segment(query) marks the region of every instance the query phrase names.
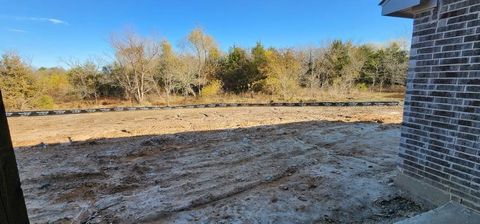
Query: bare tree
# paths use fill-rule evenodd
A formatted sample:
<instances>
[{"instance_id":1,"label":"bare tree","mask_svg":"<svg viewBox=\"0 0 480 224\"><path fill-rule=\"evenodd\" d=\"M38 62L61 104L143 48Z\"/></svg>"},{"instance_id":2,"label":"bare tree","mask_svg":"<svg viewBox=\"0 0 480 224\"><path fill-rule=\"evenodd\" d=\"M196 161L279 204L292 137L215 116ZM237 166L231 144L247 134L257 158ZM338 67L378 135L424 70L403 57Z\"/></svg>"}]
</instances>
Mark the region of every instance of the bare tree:
<instances>
[{"instance_id":1,"label":"bare tree","mask_svg":"<svg viewBox=\"0 0 480 224\"><path fill-rule=\"evenodd\" d=\"M158 68L159 57L161 53L161 47L159 43L147 38L144 38L132 32L126 32L119 36L113 36L111 39L111 44L115 51L116 64L119 69L116 75L117 80L124 90L128 98L133 97L137 103L142 103L144 100L147 93L148 93L156 87L155 83L154 76Z\"/></svg>"},{"instance_id":2,"label":"bare tree","mask_svg":"<svg viewBox=\"0 0 480 224\"><path fill-rule=\"evenodd\" d=\"M197 79L196 73L197 71L195 67L196 63L197 63L196 59L192 56L187 54L184 54L179 56L180 60L179 66L177 67L177 71L180 90L185 97L186 97L190 94L191 94L196 97L196 94L193 88L192 88Z\"/></svg>"},{"instance_id":3,"label":"bare tree","mask_svg":"<svg viewBox=\"0 0 480 224\"><path fill-rule=\"evenodd\" d=\"M195 65L196 69L196 74L198 89L200 90L208 81L209 76L213 75L217 67L215 60L220 56L220 52L214 38L204 33L204 31L200 28L196 28L189 34L187 38L188 42L188 47L190 47L193 51L196 61Z\"/></svg>"},{"instance_id":4,"label":"bare tree","mask_svg":"<svg viewBox=\"0 0 480 224\"><path fill-rule=\"evenodd\" d=\"M349 43L347 45L348 63L346 63L343 69L342 73L342 79L341 86L344 91L348 91L352 90L353 86L360 76L360 73L366 61L366 57L365 56L359 48Z\"/></svg>"},{"instance_id":5,"label":"bare tree","mask_svg":"<svg viewBox=\"0 0 480 224\"><path fill-rule=\"evenodd\" d=\"M101 76L99 63L98 63L91 59L89 59L82 63L76 60L70 60L67 64L70 68L67 73L70 82L73 86L74 92L77 95L82 99L94 98L96 103L98 98L98 87Z\"/></svg>"},{"instance_id":6,"label":"bare tree","mask_svg":"<svg viewBox=\"0 0 480 224\"><path fill-rule=\"evenodd\" d=\"M391 85L400 85L404 84L408 68L408 61L407 52L404 47L405 43L403 42L393 42L385 49L385 53L383 59L383 66L385 74L381 85L381 92L383 89L383 84L386 82Z\"/></svg>"},{"instance_id":7,"label":"bare tree","mask_svg":"<svg viewBox=\"0 0 480 224\"><path fill-rule=\"evenodd\" d=\"M320 84L321 68L318 62L321 58L322 48L308 48L302 50L298 52L298 59L301 63L301 75L302 86L308 88L313 97L315 95L315 89L319 88Z\"/></svg>"}]
</instances>

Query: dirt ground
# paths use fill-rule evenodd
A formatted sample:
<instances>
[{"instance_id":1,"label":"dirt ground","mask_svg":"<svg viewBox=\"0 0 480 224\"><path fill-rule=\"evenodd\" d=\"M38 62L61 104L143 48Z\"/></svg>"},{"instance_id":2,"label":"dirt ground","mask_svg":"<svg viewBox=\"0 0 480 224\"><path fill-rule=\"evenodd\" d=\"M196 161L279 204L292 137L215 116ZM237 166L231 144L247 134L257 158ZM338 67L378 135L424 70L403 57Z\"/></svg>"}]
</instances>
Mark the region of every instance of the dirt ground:
<instances>
[{"instance_id":1,"label":"dirt ground","mask_svg":"<svg viewBox=\"0 0 480 224\"><path fill-rule=\"evenodd\" d=\"M391 223L417 214L423 210L420 206L406 199L393 183L401 117L401 107L371 107L335 108L308 107L304 108L245 108L189 109L162 111L143 111L9 119L31 223Z\"/></svg>"}]
</instances>

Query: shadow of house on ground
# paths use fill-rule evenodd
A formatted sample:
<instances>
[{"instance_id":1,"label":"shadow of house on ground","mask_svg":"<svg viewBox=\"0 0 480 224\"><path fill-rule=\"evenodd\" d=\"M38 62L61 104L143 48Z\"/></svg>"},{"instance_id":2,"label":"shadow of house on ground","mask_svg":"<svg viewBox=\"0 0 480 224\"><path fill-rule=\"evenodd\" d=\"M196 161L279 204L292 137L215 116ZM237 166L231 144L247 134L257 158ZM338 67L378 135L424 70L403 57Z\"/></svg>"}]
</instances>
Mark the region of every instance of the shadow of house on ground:
<instances>
[{"instance_id":1,"label":"shadow of house on ground","mask_svg":"<svg viewBox=\"0 0 480 224\"><path fill-rule=\"evenodd\" d=\"M67 145L21 148L16 151L22 182L31 221L35 223L51 222L106 223L150 223L192 222L207 223L216 222L267 223L337 223L354 222L389 223L403 219L423 211L421 207L402 197L392 182L396 171L395 165L400 132L400 126L365 122L348 123L342 122L314 121L212 131L189 132L166 135L94 140Z\"/></svg>"}]
</instances>

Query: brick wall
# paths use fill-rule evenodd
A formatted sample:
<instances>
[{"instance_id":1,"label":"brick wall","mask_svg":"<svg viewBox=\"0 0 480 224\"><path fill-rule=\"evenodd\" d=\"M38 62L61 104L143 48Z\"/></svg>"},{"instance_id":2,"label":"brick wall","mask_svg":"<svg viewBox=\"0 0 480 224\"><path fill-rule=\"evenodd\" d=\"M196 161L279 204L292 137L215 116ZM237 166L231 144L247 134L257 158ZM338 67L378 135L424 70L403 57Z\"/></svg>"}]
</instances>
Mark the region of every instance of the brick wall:
<instances>
[{"instance_id":1,"label":"brick wall","mask_svg":"<svg viewBox=\"0 0 480 224\"><path fill-rule=\"evenodd\" d=\"M402 138L400 148L399 169L403 174L420 180L448 194L450 199L461 203L480 212L480 30L480 0L439 0L439 4L436 8L415 14L410 66L407 82L407 92L405 102L404 123L402 129Z\"/></svg>"}]
</instances>

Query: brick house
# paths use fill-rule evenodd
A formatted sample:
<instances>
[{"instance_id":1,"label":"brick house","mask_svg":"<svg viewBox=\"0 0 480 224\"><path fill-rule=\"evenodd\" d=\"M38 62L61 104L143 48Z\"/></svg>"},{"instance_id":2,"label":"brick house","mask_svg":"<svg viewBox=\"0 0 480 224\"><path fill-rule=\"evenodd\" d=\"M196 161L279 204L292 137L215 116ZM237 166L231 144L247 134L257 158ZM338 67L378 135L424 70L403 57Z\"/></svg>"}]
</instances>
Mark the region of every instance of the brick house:
<instances>
[{"instance_id":1,"label":"brick house","mask_svg":"<svg viewBox=\"0 0 480 224\"><path fill-rule=\"evenodd\" d=\"M385 0L380 3L384 15L409 18L413 18L413 34L404 111L404 121L402 127L399 157L399 175L396 181L402 188L410 192L416 199L420 199L431 205L439 205L451 200L480 212L480 0Z\"/></svg>"}]
</instances>

